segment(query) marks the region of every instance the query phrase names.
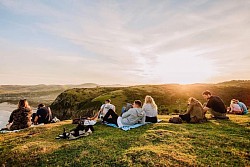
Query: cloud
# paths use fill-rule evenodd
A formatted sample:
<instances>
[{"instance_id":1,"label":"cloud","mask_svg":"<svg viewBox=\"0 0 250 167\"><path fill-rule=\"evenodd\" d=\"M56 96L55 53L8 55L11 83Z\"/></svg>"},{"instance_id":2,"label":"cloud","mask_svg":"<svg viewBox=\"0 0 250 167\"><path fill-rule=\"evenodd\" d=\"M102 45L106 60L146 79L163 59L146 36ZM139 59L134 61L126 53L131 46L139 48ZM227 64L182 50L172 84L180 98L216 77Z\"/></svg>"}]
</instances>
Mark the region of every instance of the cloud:
<instances>
[{"instance_id":1,"label":"cloud","mask_svg":"<svg viewBox=\"0 0 250 167\"><path fill-rule=\"evenodd\" d=\"M48 36L66 41L71 45L80 49L77 51L72 48L67 51L61 51L56 48L50 48L35 46L28 46L27 49L19 49L12 51L8 51L8 55L15 57L22 55L30 55L27 59L34 63L32 56L36 55L34 59L41 58L42 62L50 64L46 72L53 71L57 71L56 74L63 77L65 73L59 72L66 67L69 77L71 72L74 78L85 75L86 80L88 79L96 81L109 83L114 82L114 79L108 79L103 76L105 71L120 83L147 83L172 82L173 72L173 68L168 68L165 60L173 60L173 56L177 59L193 59L196 57L198 61L204 60L213 65L215 71L213 80L218 81L221 76L231 73L233 75L228 75L228 80L236 73L234 69L241 72L248 71L247 65L250 61L248 58L250 50L247 45L250 41L250 23L249 2L244 0L238 1L227 1L223 0L217 1L200 0L192 1L157 1L157 4L153 1L74 1L65 1L61 3L57 2L52 4L39 1L22 2L1 0L0 4L12 12L37 18L37 21L31 24L37 31ZM203 82L212 77L204 72L204 78L196 82ZM165 80L160 80L162 75L161 70L165 70ZM183 63L177 60L175 65L179 67ZM242 61L238 64L236 59ZM7 61L11 61L10 57ZM180 75L177 71L176 75Z\"/></svg>"}]
</instances>

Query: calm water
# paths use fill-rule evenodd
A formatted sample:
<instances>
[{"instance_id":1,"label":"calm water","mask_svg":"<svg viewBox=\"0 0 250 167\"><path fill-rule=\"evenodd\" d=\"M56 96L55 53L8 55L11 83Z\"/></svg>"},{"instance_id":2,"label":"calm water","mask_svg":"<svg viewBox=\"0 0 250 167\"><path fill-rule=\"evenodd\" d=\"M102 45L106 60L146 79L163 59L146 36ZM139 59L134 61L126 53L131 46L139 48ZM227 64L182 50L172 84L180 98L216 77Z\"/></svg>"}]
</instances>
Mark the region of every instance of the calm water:
<instances>
[{"instance_id":1,"label":"calm water","mask_svg":"<svg viewBox=\"0 0 250 167\"><path fill-rule=\"evenodd\" d=\"M5 103L0 103L0 129L4 127L5 127L5 126L8 122L9 117L12 111L17 108L17 105L15 105L4 102Z\"/></svg>"}]
</instances>

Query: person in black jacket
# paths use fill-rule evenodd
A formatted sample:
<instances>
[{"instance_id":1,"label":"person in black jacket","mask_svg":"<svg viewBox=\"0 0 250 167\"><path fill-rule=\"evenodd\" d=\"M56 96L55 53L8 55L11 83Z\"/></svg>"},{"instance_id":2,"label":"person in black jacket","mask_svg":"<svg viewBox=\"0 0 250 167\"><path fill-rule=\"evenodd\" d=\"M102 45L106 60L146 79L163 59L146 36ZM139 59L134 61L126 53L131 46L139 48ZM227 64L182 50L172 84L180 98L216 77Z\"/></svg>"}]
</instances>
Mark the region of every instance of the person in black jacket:
<instances>
[{"instance_id":1,"label":"person in black jacket","mask_svg":"<svg viewBox=\"0 0 250 167\"><path fill-rule=\"evenodd\" d=\"M227 115L226 117L227 110L225 105L221 98L217 96L212 96L211 92L207 90L205 91L204 91L202 95L207 101L206 105L204 106L204 110L205 112L209 110L210 111L213 118L220 119L228 119Z\"/></svg>"},{"instance_id":2,"label":"person in black jacket","mask_svg":"<svg viewBox=\"0 0 250 167\"><path fill-rule=\"evenodd\" d=\"M34 117L34 122L35 126L37 124L42 124L42 123L46 124L50 122L51 120L51 112L49 106L48 108L43 104L39 104L38 107L38 109L36 113L33 117Z\"/></svg>"}]
</instances>

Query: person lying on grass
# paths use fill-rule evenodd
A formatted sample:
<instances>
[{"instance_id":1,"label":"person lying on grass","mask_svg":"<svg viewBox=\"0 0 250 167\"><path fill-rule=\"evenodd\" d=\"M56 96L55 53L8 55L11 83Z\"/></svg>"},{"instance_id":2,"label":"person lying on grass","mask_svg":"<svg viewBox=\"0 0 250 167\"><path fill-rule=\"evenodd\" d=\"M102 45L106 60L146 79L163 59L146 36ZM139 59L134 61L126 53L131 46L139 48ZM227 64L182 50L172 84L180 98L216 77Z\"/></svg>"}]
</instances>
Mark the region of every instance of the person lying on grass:
<instances>
[{"instance_id":1,"label":"person lying on grass","mask_svg":"<svg viewBox=\"0 0 250 167\"><path fill-rule=\"evenodd\" d=\"M187 122L190 123L201 123L206 121L205 114L205 112L204 112L202 104L196 99L192 97L191 96L188 100L188 107L186 113L182 115L179 115L179 116L182 120Z\"/></svg>"},{"instance_id":2,"label":"person lying on grass","mask_svg":"<svg viewBox=\"0 0 250 167\"><path fill-rule=\"evenodd\" d=\"M142 102L139 100L135 100L133 104L133 108L130 109L126 112L122 114L123 115L119 117L117 113L114 110L110 109L106 114L103 119L104 122L115 124L120 127L124 126L128 126L133 125L138 123L145 124L145 113L142 109Z\"/></svg>"}]
</instances>

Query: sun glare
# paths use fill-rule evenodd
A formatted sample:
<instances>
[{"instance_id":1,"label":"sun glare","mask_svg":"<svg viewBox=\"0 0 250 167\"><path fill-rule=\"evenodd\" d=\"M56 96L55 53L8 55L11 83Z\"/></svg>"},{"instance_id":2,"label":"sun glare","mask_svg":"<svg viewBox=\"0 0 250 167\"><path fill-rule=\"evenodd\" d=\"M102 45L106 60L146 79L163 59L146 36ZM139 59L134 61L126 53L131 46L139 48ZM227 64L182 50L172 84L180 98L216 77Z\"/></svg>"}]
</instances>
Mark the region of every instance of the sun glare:
<instances>
[{"instance_id":1,"label":"sun glare","mask_svg":"<svg viewBox=\"0 0 250 167\"><path fill-rule=\"evenodd\" d=\"M156 77L161 81L159 82L170 83L175 83L186 84L204 82L208 81L210 78L214 77L217 73L214 62L206 58L200 56L184 55L174 55L176 56L163 57L159 57L158 61L158 65L154 68L154 72L152 71L155 75L159 75Z\"/></svg>"}]
</instances>

